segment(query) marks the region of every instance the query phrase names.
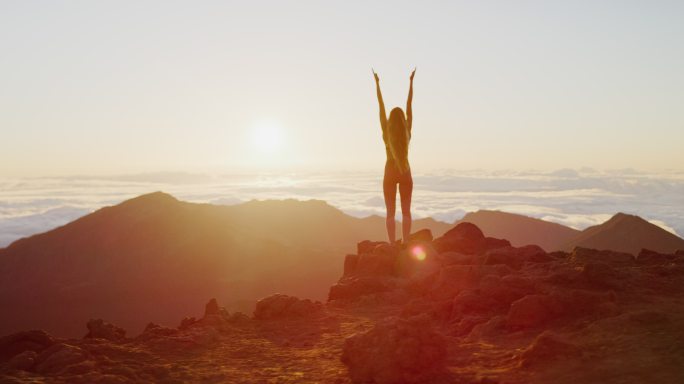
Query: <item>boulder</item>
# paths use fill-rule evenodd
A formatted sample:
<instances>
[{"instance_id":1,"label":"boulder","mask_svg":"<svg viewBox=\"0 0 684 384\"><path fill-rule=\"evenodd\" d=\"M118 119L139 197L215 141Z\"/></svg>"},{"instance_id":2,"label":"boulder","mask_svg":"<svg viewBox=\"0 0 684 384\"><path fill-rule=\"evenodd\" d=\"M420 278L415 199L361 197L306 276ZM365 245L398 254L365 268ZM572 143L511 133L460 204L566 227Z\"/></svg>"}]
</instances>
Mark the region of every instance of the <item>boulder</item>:
<instances>
[{"instance_id":1,"label":"boulder","mask_svg":"<svg viewBox=\"0 0 684 384\"><path fill-rule=\"evenodd\" d=\"M125 339L125 335L126 331L122 328L116 326L112 324L105 322L101 319L90 319L87 324L88 332L83 338L93 338L104 339L112 341L120 341Z\"/></svg>"},{"instance_id":2,"label":"boulder","mask_svg":"<svg viewBox=\"0 0 684 384\"><path fill-rule=\"evenodd\" d=\"M204 317L211 316L217 316L228 317L229 315L228 311L223 307L220 307L216 299L212 298L205 306L205 312Z\"/></svg>"},{"instance_id":3,"label":"boulder","mask_svg":"<svg viewBox=\"0 0 684 384\"><path fill-rule=\"evenodd\" d=\"M359 254L354 271L354 275L391 276L395 274L395 266L400 250L398 246L384 243L377 246L370 252Z\"/></svg>"},{"instance_id":4,"label":"boulder","mask_svg":"<svg viewBox=\"0 0 684 384\"><path fill-rule=\"evenodd\" d=\"M520 269L525 262L545 262L553 260L542 248L536 245L528 245L523 247L502 247L490 250L485 253L485 264L489 265L500 264L504 264L516 269Z\"/></svg>"},{"instance_id":5,"label":"boulder","mask_svg":"<svg viewBox=\"0 0 684 384\"><path fill-rule=\"evenodd\" d=\"M397 284L394 278L377 276L358 276L360 277L345 278L341 279L338 283L330 287L328 298L329 301L334 300L355 300L363 296L385 292L396 288Z\"/></svg>"},{"instance_id":6,"label":"boulder","mask_svg":"<svg viewBox=\"0 0 684 384\"><path fill-rule=\"evenodd\" d=\"M184 330L188 328L194 324L197 323L197 319L194 317L184 317L181 321L181 322L178 328L180 330Z\"/></svg>"},{"instance_id":7,"label":"boulder","mask_svg":"<svg viewBox=\"0 0 684 384\"><path fill-rule=\"evenodd\" d=\"M7 363L7 367L10 369L23 370L30 370L35 363L36 358L38 355L35 351L29 350L20 353L11 358Z\"/></svg>"},{"instance_id":8,"label":"boulder","mask_svg":"<svg viewBox=\"0 0 684 384\"><path fill-rule=\"evenodd\" d=\"M564 340L557 335L549 331L545 331L538 336L529 347L525 349L521 355L520 364L522 367L529 368L535 366L546 366L550 361L564 359L576 358L580 356L581 352L580 348L576 345Z\"/></svg>"},{"instance_id":9,"label":"boulder","mask_svg":"<svg viewBox=\"0 0 684 384\"><path fill-rule=\"evenodd\" d=\"M642 249L637 256L636 261L639 264L643 265L647 265L666 264L674 261L677 256L676 254L664 254L653 251L646 249Z\"/></svg>"},{"instance_id":10,"label":"boulder","mask_svg":"<svg viewBox=\"0 0 684 384\"><path fill-rule=\"evenodd\" d=\"M323 305L319 302L313 302L308 299L300 299L296 297L282 294L275 294L258 301L254 312L254 318L260 320L277 319L291 317L302 317L309 316L320 313Z\"/></svg>"},{"instance_id":11,"label":"boulder","mask_svg":"<svg viewBox=\"0 0 684 384\"><path fill-rule=\"evenodd\" d=\"M514 275L509 275L502 278L496 275L489 275L484 277L480 283L479 293L484 297L495 302L492 306L499 307L509 307L511 303L527 295L537 292L532 282L522 277Z\"/></svg>"},{"instance_id":12,"label":"boulder","mask_svg":"<svg viewBox=\"0 0 684 384\"><path fill-rule=\"evenodd\" d=\"M528 295L512 303L509 310L506 320L507 327L514 330L535 327L543 324L558 316L562 310L558 301L553 297L549 295L537 294Z\"/></svg>"},{"instance_id":13,"label":"boulder","mask_svg":"<svg viewBox=\"0 0 684 384\"><path fill-rule=\"evenodd\" d=\"M462 265L453 265L441 268L432 287L433 296L439 298L447 298L454 297L463 290L477 287L481 279L485 276L493 274L501 276L507 273L506 267L497 266L484 266Z\"/></svg>"},{"instance_id":14,"label":"boulder","mask_svg":"<svg viewBox=\"0 0 684 384\"><path fill-rule=\"evenodd\" d=\"M358 255L354 254L349 254L345 256L343 272L343 276L350 276L354 274L356 270L356 266L358 262Z\"/></svg>"},{"instance_id":15,"label":"boulder","mask_svg":"<svg viewBox=\"0 0 684 384\"><path fill-rule=\"evenodd\" d=\"M498 249L499 248L510 247L511 243L507 240L503 239L499 239L491 237L486 237L484 242L484 246L486 250Z\"/></svg>"},{"instance_id":16,"label":"boulder","mask_svg":"<svg viewBox=\"0 0 684 384\"><path fill-rule=\"evenodd\" d=\"M589 286L603 288L619 288L620 286L619 278L620 274L615 268L603 262L588 262L583 268L580 276Z\"/></svg>"},{"instance_id":17,"label":"boulder","mask_svg":"<svg viewBox=\"0 0 684 384\"><path fill-rule=\"evenodd\" d=\"M570 261L577 263L585 264L588 262L602 262L611 265L629 265L634 263L635 259L632 254L607 250L598 250L580 247L575 247L570 256Z\"/></svg>"},{"instance_id":18,"label":"boulder","mask_svg":"<svg viewBox=\"0 0 684 384\"><path fill-rule=\"evenodd\" d=\"M467 222L459 223L459 224L434 241L434 245L438 252L454 251L467 254L476 254L480 253L486 249L486 242L485 237L481 230L476 225Z\"/></svg>"},{"instance_id":19,"label":"boulder","mask_svg":"<svg viewBox=\"0 0 684 384\"><path fill-rule=\"evenodd\" d=\"M420 230L415 232L409 236L408 243L428 243L433 241L433 237L432 233L430 229L422 229Z\"/></svg>"},{"instance_id":20,"label":"boulder","mask_svg":"<svg viewBox=\"0 0 684 384\"><path fill-rule=\"evenodd\" d=\"M25 351L29 351L40 352L49 347L55 344L55 340L48 334L41 330L33 330L29 331L24 331L0 337L0 362L7 361L13 357Z\"/></svg>"},{"instance_id":21,"label":"boulder","mask_svg":"<svg viewBox=\"0 0 684 384\"><path fill-rule=\"evenodd\" d=\"M474 290L464 290L457 295L453 300L452 306L452 310L450 318L455 319L459 319L466 315L482 315L494 312L499 305L496 301L489 297L481 295Z\"/></svg>"},{"instance_id":22,"label":"boulder","mask_svg":"<svg viewBox=\"0 0 684 384\"><path fill-rule=\"evenodd\" d=\"M179 334L180 330L176 328L172 328L164 326L155 323L149 322L143 331L142 334L137 337L138 340L147 340L151 339L167 337L172 336Z\"/></svg>"},{"instance_id":23,"label":"boulder","mask_svg":"<svg viewBox=\"0 0 684 384\"><path fill-rule=\"evenodd\" d=\"M51 346L39 354L35 359L34 370L39 373L46 374L51 374L58 373L63 370L72 365L80 363L88 359L88 353L80 348L69 344L60 343Z\"/></svg>"},{"instance_id":24,"label":"boulder","mask_svg":"<svg viewBox=\"0 0 684 384\"><path fill-rule=\"evenodd\" d=\"M404 319L393 317L378 321L372 329L366 332L353 335L345 340L341 360L348 368L352 382L357 383L398 384L403 383L423 383L432 381L445 373L447 352L447 342L444 336L434 329L427 314Z\"/></svg>"},{"instance_id":25,"label":"boulder","mask_svg":"<svg viewBox=\"0 0 684 384\"><path fill-rule=\"evenodd\" d=\"M357 254L369 253L372 252L375 247L382 244L388 244L387 242L381 241L375 241L365 240L358 243L357 244Z\"/></svg>"}]
</instances>

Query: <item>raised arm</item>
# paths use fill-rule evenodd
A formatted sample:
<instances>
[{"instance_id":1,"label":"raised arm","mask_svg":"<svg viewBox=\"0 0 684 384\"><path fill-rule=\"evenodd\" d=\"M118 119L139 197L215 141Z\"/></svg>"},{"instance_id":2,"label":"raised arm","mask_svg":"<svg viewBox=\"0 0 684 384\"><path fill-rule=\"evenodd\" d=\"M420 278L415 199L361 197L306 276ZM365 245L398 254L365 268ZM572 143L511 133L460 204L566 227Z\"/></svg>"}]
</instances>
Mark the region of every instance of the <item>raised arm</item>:
<instances>
[{"instance_id":1,"label":"raised arm","mask_svg":"<svg viewBox=\"0 0 684 384\"><path fill-rule=\"evenodd\" d=\"M411 133L412 125L412 109L413 87L413 81L416 70L415 68L411 73L410 78L410 87L407 102L406 111L409 134Z\"/></svg>"},{"instance_id":2,"label":"raised arm","mask_svg":"<svg viewBox=\"0 0 684 384\"><path fill-rule=\"evenodd\" d=\"M385 133L387 125L387 120L385 108L379 83L379 78L377 74L373 71L374 76L376 84L376 89L377 97L379 105L379 113L381 126L383 134Z\"/></svg>"}]
</instances>

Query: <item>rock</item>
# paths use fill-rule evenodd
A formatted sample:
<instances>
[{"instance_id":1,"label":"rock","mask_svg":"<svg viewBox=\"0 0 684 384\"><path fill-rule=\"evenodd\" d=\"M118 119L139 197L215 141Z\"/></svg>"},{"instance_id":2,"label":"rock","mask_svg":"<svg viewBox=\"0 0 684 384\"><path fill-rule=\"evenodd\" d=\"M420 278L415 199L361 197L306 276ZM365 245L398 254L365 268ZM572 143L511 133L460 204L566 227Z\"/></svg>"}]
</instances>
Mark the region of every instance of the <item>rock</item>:
<instances>
[{"instance_id":1,"label":"rock","mask_svg":"<svg viewBox=\"0 0 684 384\"><path fill-rule=\"evenodd\" d=\"M357 244L357 254L369 253L372 252L375 247L382 244L389 244L386 242L382 241L378 241L376 242L368 240L365 240L358 243Z\"/></svg>"},{"instance_id":2,"label":"rock","mask_svg":"<svg viewBox=\"0 0 684 384\"><path fill-rule=\"evenodd\" d=\"M494 249L486 252L485 255L485 264L489 265L500 264L504 264L516 269L520 269L525 262L546 262L552 260L541 247L534 245L528 245L526 246L517 248L511 246Z\"/></svg>"},{"instance_id":3,"label":"rock","mask_svg":"<svg viewBox=\"0 0 684 384\"><path fill-rule=\"evenodd\" d=\"M579 347L562 339L558 336L548 331L545 331L537 337L529 347L522 352L521 356L520 365L527 368L538 365L545 366L548 362L553 360L575 358L581 355L581 351Z\"/></svg>"},{"instance_id":4,"label":"rock","mask_svg":"<svg viewBox=\"0 0 684 384\"><path fill-rule=\"evenodd\" d=\"M410 243L418 243L416 242L428 243L433 241L433 237L432 232L428 229L424 229L417 231L410 235L408 241Z\"/></svg>"},{"instance_id":5,"label":"rock","mask_svg":"<svg viewBox=\"0 0 684 384\"><path fill-rule=\"evenodd\" d=\"M334 300L354 300L366 295L375 294L388 291L394 289L397 285L394 279L390 277L379 277L367 276L365 277L356 277L343 279L336 284L330 287L328 298L329 301Z\"/></svg>"},{"instance_id":6,"label":"rock","mask_svg":"<svg viewBox=\"0 0 684 384\"><path fill-rule=\"evenodd\" d=\"M0 337L0 362L6 361L19 354L25 351L29 351L40 352L49 347L55 344L55 340L48 334L41 330L33 330L29 331L24 331Z\"/></svg>"},{"instance_id":7,"label":"rock","mask_svg":"<svg viewBox=\"0 0 684 384\"><path fill-rule=\"evenodd\" d=\"M506 270L497 266L482 266L460 265L451 265L441 269L432 288L433 296L440 298L446 298L455 297L460 291L477 287L480 281L484 276L492 274L497 275L501 275L506 274Z\"/></svg>"},{"instance_id":8,"label":"rock","mask_svg":"<svg viewBox=\"0 0 684 384\"><path fill-rule=\"evenodd\" d=\"M356 266L358 262L358 255L352 254L350 254L345 256L343 274L343 276L350 276L354 274L356 270Z\"/></svg>"},{"instance_id":9,"label":"rock","mask_svg":"<svg viewBox=\"0 0 684 384\"><path fill-rule=\"evenodd\" d=\"M212 298L205 306L205 316L208 315L218 315L219 313L219 306L216 299Z\"/></svg>"},{"instance_id":10,"label":"rock","mask_svg":"<svg viewBox=\"0 0 684 384\"><path fill-rule=\"evenodd\" d=\"M188 328L194 324L198 322L197 321L195 317L186 317L182 319L178 329L183 330Z\"/></svg>"},{"instance_id":11,"label":"rock","mask_svg":"<svg viewBox=\"0 0 684 384\"><path fill-rule=\"evenodd\" d=\"M674 261L677 255L675 254L664 254L653 251L646 249L642 249L637 256L636 261L638 264L645 265L666 264Z\"/></svg>"},{"instance_id":12,"label":"rock","mask_svg":"<svg viewBox=\"0 0 684 384\"><path fill-rule=\"evenodd\" d=\"M581 276L590 286L610 288L616 288L620 286L618 279L619 275L618 271L606 263L600 262L589 262L582 268Z\"/></svg>"},{"instance_id":13,"label":"rock","mask_svg":"<svg viewBox=\"0 0 684 384\"><path fill-rule=\"evenodd\" d=\"M71 365L77 364L88 359L88 353L77 346L61 343L52 346L40 353L36 358L34 369L36 372L44 374L51 374L58 373Z\"/></svg>"},{"instance_id":14,"label":"rock","mask_svg":"<svg viewBox=\"0 0 684 384\"><path fill-rule=\"evenodd\" d=\"M484 297L495 301L498 307L507 307L515 301L525 296L536 292L534 285L531 281L521 277L513 275L509 275L502 278L496 275L489 275L484 277L480 283L480 294Z\"/></svg>"},{"instance_id":15,"label":"rock","mask_svg":"<svg viewBox=\"0 0 684 384\"><path fill-rule=\"evenodd\" d=\"M151 339L171 336L179 334L179 329L175 328L172 328L149 322L143 331L142 334L137 337L138 340L147 340Z\"/></svg>"},{"instance_id":16,"label":"rock","mask_svg":"<svg viewBox=\"0 0 684 384\"><path fill-rule=\"evenodd\" d=\"M240 312L233 312L228 319L229 322L234 323L241 324L248 323L251 319L247 314Z\"/></svg>"},{"instance_id":17,"label":"rock","mask_svg":"<svg viewBox=\"0 0 684 384\"><path fill-rule=\"evenodd\" d=\"M573 262L585 264L588 262L602 262L611 265L626 265L633 264L635 260L634 256L628 253L618 252L607 250L598 250L580 247L575 247L569 259Z\"/></svg>"},{"instance_id":18,"label":"rock","mask_svg":"<svg viewBox=\"0 0 684 384\"><path fill-rule=\"evenodd\" d=\"M264 320L291 317L301 317L310 316L321 312L322 306L320 302L313 302L308 299L300 299L296 297L282 294L276 294L260 300L256 303L254 314L255 319Z\"/></svg>"},{"instance_id":19,"label":"rock","mask_svg":"<svg viewBox=\"0 0 684 384\"><path fill-rule=\"evenodd\" d=\"M481 315L493 312L498 307L498 303L489 297L483 296L477 293L473 290L465 290L458 294L454 299L452 305L452 311L450 317L452 319L459 319L466 315Z\"/></svg>"},{"instance_id":20,"label":"rock","mask_svg":"<svg viewBox=\"0 0 684 384\"><path fill-rule=\"evenodd\" d=\"M38 355L35 351L31 350L27 350L20 353L11 358L7 363L7 367L10 369L23 370L30 370L34 364L35 360Z\"/></svg>"},{"instance_id":21,"label":"rock","mask_svg":"<svg viewBox=\"0 0 684 384\"><path fill-rule=\"evenodd\" d=\"M535 327L543 324L556 317L561 312L560 304L548 295L535 294L528 295L512 303L509 310L506 321L507 327L514 330Z\"/></svg>"},{"instance_id":22,"label":"rock","mask_svg":"<svg viewBox=\"0 0 684 384\"><path fill-rule=\"evenodd\" d=\"M395 267L398 255L400 250L397 246L384 243L375 247L371 252L359 254L354 271L354 275L375 276L391 276L395 274Z\"/></svg>"},{"instance_id":23,"label":"rock","mask_svg":"<svg viewBox=\"0 0 684 384\"><path fill-rule=\"evenodd\" d=\"M490 237L486 237L484 243L484 244L486 250L491 250L500 248L509 247L511 246L511 243L507 240L503 239L499 239Z\"/></svg>"},{"instance_id":24,"label":"rock","mask_svg":"<svg viewBox=\"0 0 684 384\"><path fill-rule=\"evenodd\" d=\"M447 343L444 336L435 331L427 314L404 319L393 317L378 321L372 329L366 332L356 334L345 340L341 361L348 367L351 380L355 383L364 383L371 382L379 384L389 384L430 382L444 373L447 353Z\"/></svg>"},{"instance_id":25,"label":"rock","mask_svg":"<svg viewBox=\"0 0 684 384\"><path fill-rule=\"evenodd\" d=\"M443 266L454 265L468 265L479 264L479 258L476 257L476 255L470 255L452 251L448 251L440 254L437 257Z\"/></svg>"},{"instance_id":26,"label":"rock","mask_svg":"<svg viewBox=\"0 0 684 384\"><path fill-rule=\"evenodd\" d=\"M467 222L459 223L459 224L434 241L435 248L440 252L454 251L467 254L477 254L482 252L486 247L486 243L484 235L480 229L476 225Z\"/></svg>"},{"instance_id":27,"label":"rock","mask_svg":"<svg viewBox=\"0 0 684 384\"><path fill-rule=\"evenodd\" d=\"M116 326L112 324L105 322L101 319L90 319L87 324L88 332L84 338L95 338L104 339L112 341L120 341L125 339L126 331L122 328Z\"/></svg>"},{"instance_id":28,"label":"rock","mask_svg":"<svg viewBox=\"0 0 684 384\"><path fill-rule=\"evenodd\" d=\"M495 316L484 322L480 323L474 326L468 335L467 340L472 342L482 340L498 334L496 333L505 328L506 320L505 316Z\"/></svg>"}]
</instances>

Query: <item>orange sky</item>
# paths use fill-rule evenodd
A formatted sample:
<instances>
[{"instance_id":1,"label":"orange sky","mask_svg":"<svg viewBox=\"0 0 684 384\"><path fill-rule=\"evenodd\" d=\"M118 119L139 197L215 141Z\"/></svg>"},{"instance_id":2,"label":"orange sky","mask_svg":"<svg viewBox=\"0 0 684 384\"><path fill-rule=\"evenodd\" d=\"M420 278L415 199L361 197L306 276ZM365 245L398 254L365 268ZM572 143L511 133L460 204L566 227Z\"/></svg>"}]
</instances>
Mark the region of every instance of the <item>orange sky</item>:
<instances>
[{"instance_id":1,"label":"orange sky","mask_svg":"<svg viewBox=\"0 0 684 384\"><path fill-rule=\"evenodd\" d=\"M684 159L681 144L684 140L684 27L681 18L684 8L681 2L568 2L562 4L539 1L513 2L328 3L309 1L287 2L47 2L22 2L0 4L0 127L1 131L0 176L34 176L72 174L101 174L174 170L381 169L384 157L370 66L379 72L387 106L405 105L409 71L417 65L411 161L416 172L442 168L489 169L551 169L588 166L596 168L681 169Z\"/></svg>"}]
</instances>

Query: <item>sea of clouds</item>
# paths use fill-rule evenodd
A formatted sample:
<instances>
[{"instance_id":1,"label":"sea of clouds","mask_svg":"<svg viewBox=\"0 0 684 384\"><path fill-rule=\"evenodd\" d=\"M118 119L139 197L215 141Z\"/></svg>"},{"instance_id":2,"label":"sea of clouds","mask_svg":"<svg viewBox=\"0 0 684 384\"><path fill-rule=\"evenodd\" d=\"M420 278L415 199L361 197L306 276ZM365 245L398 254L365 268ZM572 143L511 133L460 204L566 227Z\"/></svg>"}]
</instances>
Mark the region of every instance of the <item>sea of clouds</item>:
<instances>
[{"instance_id":1,"label":"sea of clouds","mask_svg":"<svg viewBox=\"0 0 684 384\"><path fill-rule=\"evenodd\" d=\"M254 199L321 199L353 216L384 215L381 172L342 172L341 173L235 174L158 173L105 177L75 177L0 179L0 247L6 246L16 239L43 232L64 224L104 206L116 204L124 200L152 191L164 191L182 200L230 205ZM563 169L554 172L470 171L446 170L414 174L413 218L430 216L448 223L460 219L465 213L482 209L499 210L527 215L581 229L604 222L617 212L636 214L678 235L684 234L684 171L652 173L631 170L609 171Z\"/></svg>"}]
</instances>

